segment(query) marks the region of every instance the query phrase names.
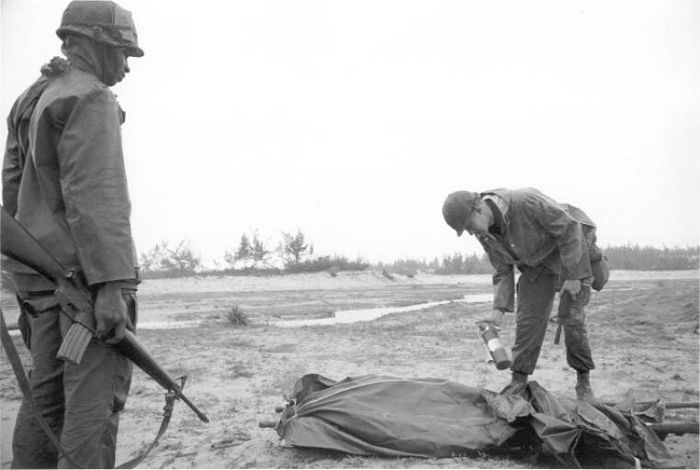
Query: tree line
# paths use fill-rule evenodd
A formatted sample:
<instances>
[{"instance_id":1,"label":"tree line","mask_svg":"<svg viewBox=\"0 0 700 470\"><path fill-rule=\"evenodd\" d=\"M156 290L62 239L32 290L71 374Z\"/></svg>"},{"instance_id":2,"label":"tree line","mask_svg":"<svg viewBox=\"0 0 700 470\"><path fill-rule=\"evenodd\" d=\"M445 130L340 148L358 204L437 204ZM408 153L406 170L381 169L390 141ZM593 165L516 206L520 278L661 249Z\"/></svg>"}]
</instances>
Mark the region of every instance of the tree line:
<instances>
[{"instance_id":1,"label":"tree line","mask_svg":"<svg viewBox=\"0 0 700 470\"><path fill-rule=\"evenodd\" d=\"M182 241L176 245L172 245L167 241L162 241L139 257L140 267L144 278L165 277L182 277L196 274L261 275L327 271L334 275L341 271L360 270L366 269L371 265L360 258L351 260L341 256L315 256L313 244L309 242L303 232L298 229L296 233L282 232L280 241L275 245L261 238L257 231L242 234L236 247L225 252L223 256L223 263L214 260L215 269L203 269L201 256L197 255L188 241Z\"/></svg>"},{"instance_id":2,"label":"tree line","mask_svg":"<svg viewBox=\"0 0 700 470\"><path fill-rule=\"evenodd\" d=\"M639 270L681 270L698 269L699 263L699 246L680 248L679 247L669 248L665 247L660 249L648 246L628 245L621 246L613 246L605 248L604 252L612 269Z\"/></svg>"},{"instance_id":3,"label":"tree line","mask_svg":"<svg viewBox=\"0 0 700 470\"><path fill-rule=\"evenodd\" d=\"M460 274L487 274L493 271L486 254L466 254L458 252L430 260L420 259L402 259L387 263L372 264L359 257L354 261L338 255L317 255L312 244L300 229L295 233L281 232L281 237L276 244L262 238L257 231L242 234L236 247L226 251L223 256L223 262L215 261L215 269L204 269L201 258L194 250L189 242L184 240L172 245L167 241L160 242L140 256L140 267L145 278L190 276L195 274L262 275L328 271L332 276L341 271L362 270L372 268L412 277L419 272L427 272L441 275ZM641 270L675 270L698 269L698 246L688 247L660 248L627 244L622 246L608 246L603 249L612 269Z\"/></svg>"}]
</instances>

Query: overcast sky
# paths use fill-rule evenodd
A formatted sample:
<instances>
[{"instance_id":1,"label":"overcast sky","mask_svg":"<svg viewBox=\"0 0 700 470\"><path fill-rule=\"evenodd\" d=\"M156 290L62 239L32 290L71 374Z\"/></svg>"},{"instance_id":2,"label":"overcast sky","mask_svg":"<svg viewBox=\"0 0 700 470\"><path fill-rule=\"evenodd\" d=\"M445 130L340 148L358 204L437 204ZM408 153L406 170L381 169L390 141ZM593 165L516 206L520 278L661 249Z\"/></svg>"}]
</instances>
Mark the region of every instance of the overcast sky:
<instances>
[{"instance_id":1,"label":"overcast sky","mask_svg":"<svg viewBox=\"0 0 700 470\"><path fill-rule=\"evenodd\" d=\"M242 233L258 229L262 238L276 244L280 231L303 230L319 254L360 256L371 261L433 257L457 251L482 253L472 237L457 238L442 220L441 205L449 191L534 186L558 200L582 207L597 223L601 245L630 243L662 247L697 245L700 234L700 1L679 1L391 1L219 1L119 1L134 14L144 58L130 59L131 73L114 90L127 114L123 137L133 212L133 230L139 251L146 251L159 241L188 239L209 263L236 246ZM2 0L2 115L6 117L16 96L38 76L39 67L61 51L55 32L67 1Z\"/></svg>"}]
</instances>

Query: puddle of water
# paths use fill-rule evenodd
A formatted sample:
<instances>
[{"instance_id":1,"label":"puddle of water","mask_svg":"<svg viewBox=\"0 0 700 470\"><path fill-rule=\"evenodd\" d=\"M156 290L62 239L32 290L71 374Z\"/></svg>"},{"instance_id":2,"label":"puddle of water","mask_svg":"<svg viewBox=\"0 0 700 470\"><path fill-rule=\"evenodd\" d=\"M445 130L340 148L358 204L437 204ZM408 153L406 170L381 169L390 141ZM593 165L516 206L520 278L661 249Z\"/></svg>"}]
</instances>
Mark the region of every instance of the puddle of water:
<instances>
[{"instance_id":1,"label":"puddle of water","mask_svg":"<svg viewBox=\"0 0 700 470\"><path fill-rule=\"evenodd\" d=\"M388 314L393 313L399 313L415 311L436 306L457 302L473 303L490 302L493 298L492 293L486 294L466 294L463 299L430 302L422 303L401 307L384 307L365 309L348 310L335 312L335 316L327 318L287 320L272 323L273 326L284 327L294 327L320 325L344 324L365 321L371 321Z\"/></svg>"},{"instance_id":2,"label":"puddle of water","mask_svg":"<svg viewBox=\"0 0 700 470\"><path fill-rule=\"evenodd\" d=\"M337 311L333 317L307 319L285 320L270 323L272 326L285 327L293 327L321 325L344 324L365 321L371 321L391 313L399 313L415 311L455 302L474 303L490 302L493 298L491 293L485 294L467 294L461 299L429 302L400 307L385 307ZM191 327L200 325L204 320L188 320L186 321L166 321L142 322L137 325L137 330L176 329ZM9 332L11 336L19 335L19 330L14 329Z\"/></svg>"}]
</instances>

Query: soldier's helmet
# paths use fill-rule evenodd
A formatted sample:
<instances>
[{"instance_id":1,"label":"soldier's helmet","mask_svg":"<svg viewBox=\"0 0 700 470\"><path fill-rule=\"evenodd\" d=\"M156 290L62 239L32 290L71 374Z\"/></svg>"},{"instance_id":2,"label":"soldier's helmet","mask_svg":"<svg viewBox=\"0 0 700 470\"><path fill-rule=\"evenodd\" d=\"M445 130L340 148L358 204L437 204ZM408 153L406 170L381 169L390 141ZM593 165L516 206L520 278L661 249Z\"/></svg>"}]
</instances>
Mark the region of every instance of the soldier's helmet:
<instances>
[{"instance_id":1,"label":"soldier's helmet","mask_svg":"<svg viewBox=\"0 0 700 470\"><path fill-rule=\"evenodd\" d=\"M480 200L480 193L465 191L456 191L448 195L444 202L442 210L444 218L447 224L457 232L457 236L461 236L465 229L467 219Z\"/></svg>"},{"instance_id":2,"label":"soldier's helmet","mask_svg":"<svg viewBox=\"0 0 700 470\"><path fill-rule=\"evenodd\" d=\"M61 25L55 33L63 40L67 34L75 34L89 37L96 41L110 46L126 48L130 56L141 57L145 54L138 44L137 32L130 12L112 1L104 0L73 0L66 8L62 16Z\"/></svg>"}]
</instances>

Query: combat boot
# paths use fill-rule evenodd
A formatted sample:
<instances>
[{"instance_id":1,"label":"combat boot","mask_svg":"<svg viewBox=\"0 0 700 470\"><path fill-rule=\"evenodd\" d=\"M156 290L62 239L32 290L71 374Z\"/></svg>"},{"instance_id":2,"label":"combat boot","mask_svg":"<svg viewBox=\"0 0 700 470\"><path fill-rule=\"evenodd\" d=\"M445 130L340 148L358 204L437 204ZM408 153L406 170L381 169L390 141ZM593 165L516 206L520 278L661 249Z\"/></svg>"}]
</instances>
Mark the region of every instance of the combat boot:
<instances>
[{"instance_id":1,"label":"combat boot","mask_svg":"<svg viewBox=\"0 0 700 470\"><path fill-rule=\"evenodd\" d=\"M519 395L523 393L526 389L527 384L528 380L528 374L525 374L517 372L513 372L511 382L499 393L502 395Z\"/></svg>"},{"instance_id":2,"label":"combat boot","mask_svg":"<svg viewBox=\"0 0 700 470\"><path fill-rule=\"evenodd\" d=\"M583 372L577 372L577 382L575 388L577 400L589 402L595 401L595 396L594 396L590 382L589 371Z\"/></svg>"}]
</instances>

